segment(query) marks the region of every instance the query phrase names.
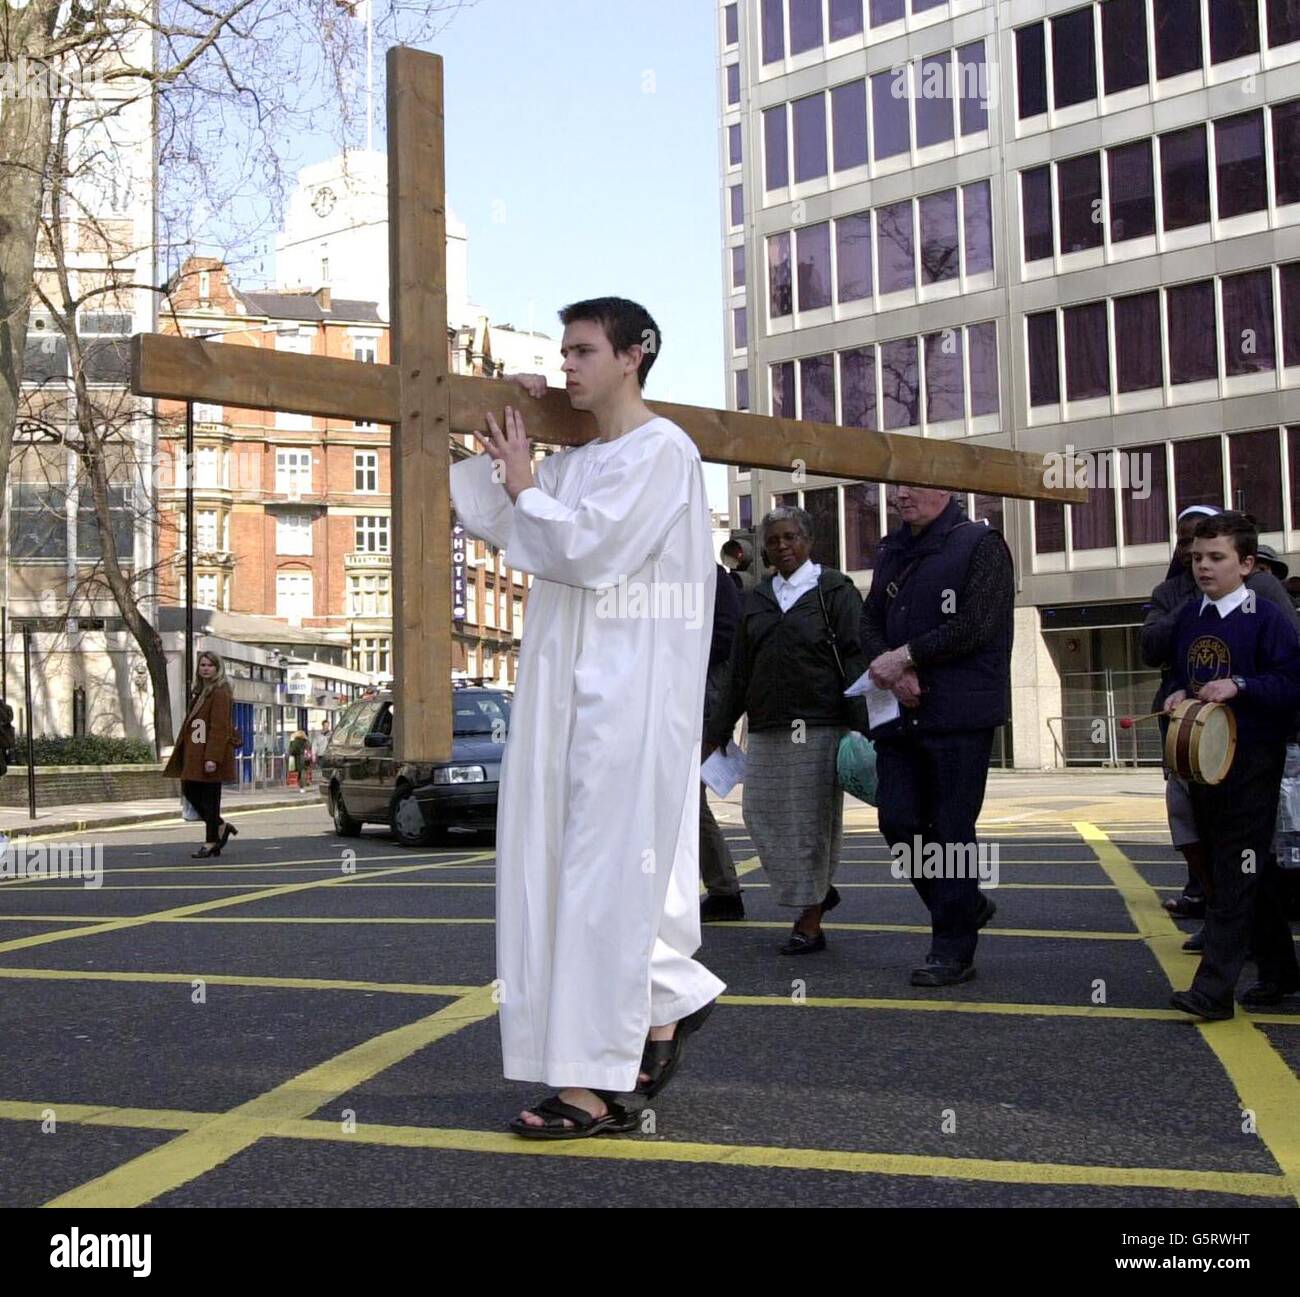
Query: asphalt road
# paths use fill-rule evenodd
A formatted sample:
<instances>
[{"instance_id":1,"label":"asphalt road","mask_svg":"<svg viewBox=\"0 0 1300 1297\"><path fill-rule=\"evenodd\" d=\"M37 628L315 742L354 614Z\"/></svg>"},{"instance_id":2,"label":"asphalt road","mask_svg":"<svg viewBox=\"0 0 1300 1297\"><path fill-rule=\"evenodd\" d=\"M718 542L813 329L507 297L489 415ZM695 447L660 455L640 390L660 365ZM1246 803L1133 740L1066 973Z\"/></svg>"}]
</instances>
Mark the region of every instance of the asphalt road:
<instances>
[{"instance_id":1,"label":"asphalt road","mask_svg":"<svg viewBox=\"0 0 1300 1297\"><path fill-rule=\"evenodd\" d=\"M491 990L494 933L492 844L468 836L447 849L408 852L373 827L359 840L337 839L317 803L238 817L240 835L217 862L192 861L194 826L103 832L105 875L98 889L74 880L0 883L0 1205L178 1205L1187 1206L1296 1206L1282 1173L1300 1168L1300 1003L1199 1028L1166 1006L1194 969L1159 901L1182 881L1177 856L1153 834L1062 823L999 838L998 914L980 943L977 980L954 989L921 992L907 982L927 946L924 912L908 884L893 881L879 835L860 829L848 835L827 952L793 960L775 954L789 923L752 864L744 878L748 922L708 925L702 955L729 990L641 1133L544 1145L505 1133L505 1121L542 1091L502 1080ZM738 862L753 857L742 831L729 830Z\"/></svg>"}]
</instances>

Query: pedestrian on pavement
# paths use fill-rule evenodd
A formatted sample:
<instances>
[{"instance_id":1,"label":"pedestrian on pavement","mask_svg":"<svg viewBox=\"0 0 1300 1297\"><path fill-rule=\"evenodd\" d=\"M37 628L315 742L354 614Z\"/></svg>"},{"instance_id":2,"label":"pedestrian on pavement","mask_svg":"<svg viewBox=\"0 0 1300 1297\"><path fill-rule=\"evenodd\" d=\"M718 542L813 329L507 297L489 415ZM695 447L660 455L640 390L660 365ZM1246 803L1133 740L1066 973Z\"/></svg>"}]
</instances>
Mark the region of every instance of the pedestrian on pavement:
<instances>
[{"instance_id":1,"label":"pedestrian on pavement","mask_svg":"<svg viewBox=\"0 0 1300 1297\"><path fill-rule=\"evenodd\" d=\"M318 766L328 746L331 735L331 728L329 718L322 719L320 728L311 740L311 748L314 759L314 763Z\"/></svg>"},{"instance_id":2,"label":"pedestrian on pavement","mask_svg":"<svg viewBox=\"0 0 1300 1297\"><path fill-rule=\"evenodd\" d=\"M851 579L840 571L812 561L813 519L805 510L787 506L772 510L761 522L760 542L775 570L746 595L732 650L726 695L710 717L704 751L724 748L742 714L748 715L749 732L741 811L779 906L799 911L791 934L778 951L794 956L827 949L821 919L841 899L833 884L842 842L843 791L837 781L836 762L840 740L853 728L866 729L860 701L845 699L844 689L864 672L867 664L859 643L860 598Z\"/></svg>"},{"instance_id":3,"label":"pedestrian on pavement","mask_svg":"<svg viewBox=\"0 0 1300 1297\"><path fill-rule=\"evenodd\" d=\"M700 903L700 921L744 920L744 907L738 878L730 849L709 805L706 788L702 782L700 792L700 869L707 895ZM731 649L743 601L726 568L718 563L716 573L713 631L706 678L704 718L704 729L707 734L711 712L725 694Z\"/></svg>"},{"instance_id":4,"label":"pedestrian on pavement","mask_svg":"<svg viewBox=\"0 0 1300 1297\"><path fill-rule=\"evenodd\" d=\"M1271 1006L1300 988L1300 967L1283 909L1278 864L1271 851L1288 739L1294 731L1300 700L1300 637L1292 613L1252 594L1245 582L1254 566L1257 531L1252 517L1235 511L1199 520L1192 543L1192 570L1201 595L1182 606L1175 629L1170 691L1163 706L1168 714L1189 697L1229 707L1235 719L1236 747L1227 775L1217 784L1189 783L1192 810L1209 865L1203 953L1190 989L1172 995L1173 1007L1206 1020L1229 1019L1235 1014L1235 989L1252 939L1259 977L1241 998L1250 1007Z\"/></svg>"},{"instance_id":5,"label":"pedestrian on pavement","mask_svg":"<svg viewBox=\"0 0 1300 1297\"><path fill-rule=\"evenodd\" d=\"M182 794L199 813L205 825L205 843L191 858L218 856L238 830L221 816L222 783L236 779L235 752L238 742L233 722L233 697L221 657L212 651L202 651L197 658L195 683L190 705L163 773L167 778L180 778Z\"/></svg>"},{"instance_id":6,"label":"pedestrian on pavement","mask_svg":"<svg viewBox=\"0 0 1300 1297\"><path fill-rule=\"evenodd\" d=\"M902 520L880 543L871 588L863 607L862 639L874 683L896 694L900 716L871 730L876 749L880 829L891 850L894 870L911 881L931 914L932 940L923 965L912 970L913 986L945 986L972 979L978 934L997 908L980 890L975 826L983 801L994 732L1007 718L1013 621L1014 584L1011 557L999 530L969 520L957 499L947 490L902 486L889 488L890 503ZM933 878L931 843L938 845L944 865Z\"/></svg>"},{"instance_id":7,"label":"pedestrian on pavement","mask_svg":"<svg viewBox=\"0 0 1300 1297\"><path fill-rule=\"evenodd\" d=\"M644 307L620 298L599 298L564 308L561 352L570 405L594 414L597 438L534 462L522 416L507 406L504 432L490 414L479 440L486 452L451 469L452 500L465 530L504 551L507 566L534 574L509 731L501 767L497 827L497 967L505 1076L562 1088L520 1114L509 1128L524 1138L568 1139L630 1130L681 1063L683 1040L701 1026L725 985L699 963L699 763L715 581L708 502L699 450L678 426L650 411L641 397L645 377L662 349L662 334ZM543 375L516 379L533 398L546 395Z\"/></svg>"},{"instance_id":8,"label":"pedestrian on pavement","mask_svg":"<svg viewBox=\"0 0 1300 1297\"><path fill-rule=\"evenodd\" d=\"M1176 518L1176 544L1165 579L1152 591L1150 608L1141 630L1140 651L1145 665L1161 670L1161 680L1151 705L1152 713L1163 713L1165 701L1173 689L1174 639L1180 616L1188 603L1202 597L1191 567L1191 550L1196 528L1204 519L1223 513L1218 505L1198 504L1185 507ZM1205 882L1210 876L1209 856L1198 835L1188 782L1165 767L1165 802L1172 843L1187 863L1187 877L1181 894L1163 903L1174 918L1203 919L1206 909ZM1258 598L1274 604L1300 629L1300 622L1288 594L1276 575L1258 566L1248 574L1244 585ZM1203 932L1197 931L1184 942L1183 950L1199 954L1203 948ZM1158 723L1162 741L1167 731L1168 720L1162 716Z\"/></svg>"},{"instance_id":9,"label":"pedestrian on pavement","mask_svg":"<svg viewBox=\"0 0 1300 1297\"><path fill-rule=\"evenodd\" d=\"M746 585L741 574L749 570L751 563L750 556L739 540L733 538L723 543L720 552L721 563L728 571L730 580L734 585L737 591L743 594Z\"/></svg>"},{"instance_id":10,"label":"pedestrian on pavement","mask_svg":"<svg viewBox=\"0 0 1300 1297\"><path fill-rule=\"evenodd\" d=\"M299 793L306 792L309 738L305 731L298 729L291 735L288 746L289 755L297 778Z\"/></svg>"}]
</instances>

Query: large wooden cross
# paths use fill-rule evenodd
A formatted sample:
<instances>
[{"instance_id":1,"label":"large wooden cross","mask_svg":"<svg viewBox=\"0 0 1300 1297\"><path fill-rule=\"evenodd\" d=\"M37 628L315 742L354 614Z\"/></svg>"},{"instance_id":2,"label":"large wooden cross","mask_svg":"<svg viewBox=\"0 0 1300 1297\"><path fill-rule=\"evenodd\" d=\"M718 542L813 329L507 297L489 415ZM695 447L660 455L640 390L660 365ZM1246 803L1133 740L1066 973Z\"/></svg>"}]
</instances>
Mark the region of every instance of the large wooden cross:
<instances>
[{"instance_id":1,"label":"large wooden cross","mask_svg":"<svg viewBox=\"0 0 1300 1297\"><path fill-rule=\"evenodd\" d=\"M163 335L141 334L132 339L132 390L138 395L390 424L392 429L395 753L406 760L445 761L451 757L451 516L448 479L451 435L485 429L485 413L512 403L525 412L529 437L545 444L578 445L599 435L591 415L574 411L559 389L534 402L510 382L450 374L445 264L443 65L441 56L400 47L388 52L389 237L391 329L391 365L227 346ZM788 470L799 460L810 474L968 490L994 495L1082 503L1086 490L1045 486L1043 456L940 440L658 402L649 407L685 429L706 461Z\"/></svg>"}]
</instances>

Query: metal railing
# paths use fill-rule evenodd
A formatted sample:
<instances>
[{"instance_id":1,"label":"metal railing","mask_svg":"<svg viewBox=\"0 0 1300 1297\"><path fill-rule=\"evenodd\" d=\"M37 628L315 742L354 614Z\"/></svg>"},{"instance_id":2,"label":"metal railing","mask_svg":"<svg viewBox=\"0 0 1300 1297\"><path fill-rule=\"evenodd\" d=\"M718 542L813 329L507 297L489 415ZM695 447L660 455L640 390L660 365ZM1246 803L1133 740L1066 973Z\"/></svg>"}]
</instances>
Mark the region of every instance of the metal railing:
<instances>
[{"instance_id":1,"label":"metal railing","mask_svg":"<svg viewBox=\"0 0 1300 1297\"><path fill-rule=\"evenodd\" d=\"M1149 714L1151 701L1161 680L1158 671L1106 671L1071 673L1061 678L1065 714L1046 718L1060 766L1142 767L1162 764L1161 730L1156 720L1137 720ZM1129 716L1137 722L1126 728L1119 722Z\"/></svg>"}]
</instances>

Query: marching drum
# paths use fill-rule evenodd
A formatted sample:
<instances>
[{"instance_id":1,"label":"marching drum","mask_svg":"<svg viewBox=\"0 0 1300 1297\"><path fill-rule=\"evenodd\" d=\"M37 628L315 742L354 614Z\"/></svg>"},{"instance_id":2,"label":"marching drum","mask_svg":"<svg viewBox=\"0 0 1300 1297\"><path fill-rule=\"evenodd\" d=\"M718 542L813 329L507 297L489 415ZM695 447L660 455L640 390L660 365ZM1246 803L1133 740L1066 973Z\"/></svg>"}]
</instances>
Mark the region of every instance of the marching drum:
<instances>
[{"instance_id":1,"label":"marching drum","mask_svg":"<svg viewBox=\"0 0 1300 1297\"><path fill-rule=\"evenodd\" d=\"M1188 698L1177 706L1171 714L1165 742L1165 763L1176 775L1202 784L1213 785L1220 783L1228 774L1234 757L1236 744L1236 717L1228 705Z\"/></svg>"}]
</instances>

